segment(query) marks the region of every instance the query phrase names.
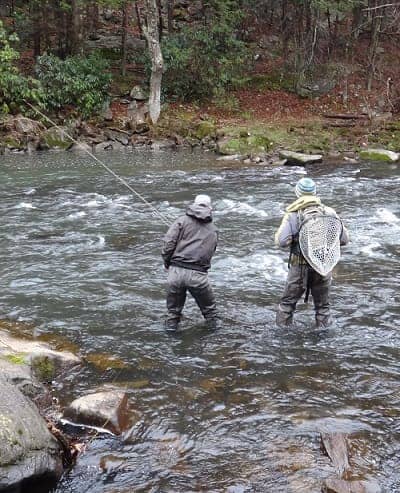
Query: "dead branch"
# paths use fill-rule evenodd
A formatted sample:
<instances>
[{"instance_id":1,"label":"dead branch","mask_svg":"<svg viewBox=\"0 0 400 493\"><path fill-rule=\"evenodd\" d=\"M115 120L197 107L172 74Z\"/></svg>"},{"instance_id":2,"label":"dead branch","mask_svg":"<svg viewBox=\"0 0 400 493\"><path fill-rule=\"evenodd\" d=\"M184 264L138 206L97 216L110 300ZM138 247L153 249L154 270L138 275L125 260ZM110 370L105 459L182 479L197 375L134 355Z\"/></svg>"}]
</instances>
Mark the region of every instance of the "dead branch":
<instances>
[{"instance_id":1,"label":"dead branch","mask_svg":"<svg viewBox=\"0 0 400 493\"><path fill-rule=\"evenodd\" d=\"M325 118L334 119L355 120L358 119L368 119L368 115L364 114L325 114L321 115Z\"/></svg>"},{"instance_id":2,"label":"dead branch","mask_svg":"<svg viewBox=\"0 0 400 493\"><path fill-rule=\"evenodd\" d=\"M393 3L381 5L373 7L368 7L361 10L365 11L370 11L377 10L382 8L398 6L400 5L400 2L396 2L398 3Z\"/></svg>"}]
</instances>

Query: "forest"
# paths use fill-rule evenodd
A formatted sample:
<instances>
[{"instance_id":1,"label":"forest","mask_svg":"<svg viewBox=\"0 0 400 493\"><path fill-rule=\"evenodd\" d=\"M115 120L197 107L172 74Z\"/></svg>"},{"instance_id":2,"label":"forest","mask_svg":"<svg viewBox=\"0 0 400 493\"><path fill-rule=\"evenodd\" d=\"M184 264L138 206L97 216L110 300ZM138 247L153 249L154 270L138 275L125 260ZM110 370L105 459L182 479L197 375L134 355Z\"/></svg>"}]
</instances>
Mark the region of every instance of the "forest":
<instances>
[{"instance_id":1,"label":"forest","mask_svg":"<svg viewBox=\"0 0 400 493\"><path fill-rule=\"evenodd\" d=\"M99 122L108 111L126 112L132 89L141 92L129 109L137 111L139 103L140 120L155 126L163 113L169 113L176 107L205 111L218 119L229 117L240 119L306 118L310 114L336 113L393 120L400 110L399 62L400 3L381 0L142 0L135 1L115 0L3 0L0 6L0 111L3 116L21 113L32 116L31 104L50 115L62 119L70 115ZM355 123L341 119L336 125L346 127Z\"/></svg>"}]
</instances>

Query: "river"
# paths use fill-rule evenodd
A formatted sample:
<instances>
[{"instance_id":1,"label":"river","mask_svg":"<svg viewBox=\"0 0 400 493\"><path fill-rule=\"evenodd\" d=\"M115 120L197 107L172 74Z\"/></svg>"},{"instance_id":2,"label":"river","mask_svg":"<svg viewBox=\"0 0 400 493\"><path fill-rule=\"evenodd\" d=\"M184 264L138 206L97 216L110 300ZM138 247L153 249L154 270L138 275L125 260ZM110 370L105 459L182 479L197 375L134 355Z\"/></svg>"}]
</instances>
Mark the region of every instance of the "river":
<instances>
[{"instance_id":1,"label":"river","mask_svg":"<svg viewBox=\"0 0 400 493\"><path fill-rule=\"evenodd\" d=\"M399 455L400 451L400 337L399 328L400 248L399 164L357 164L315 165L309 168L252 166L216 161L213 153L133 152L98 154L101 158L172 222L198 192L212 196L220 240L210 273L224 325L216 334L206 331L195 303L189 298L180 335L166 335L162 323L165 307L165 275L160 257L161 239L167 227L149 209L86 155L55 153L1 156L0 260L2 266L0 316L34 324L36 334L57 334L77 344L82 355L104 353L123 361L124 369L101 371L90 365L59 386L62 404L102 384L126 388L140 421L129 437L96 436L71 472L62 479L56 493L189 492L225 492L318 493L323 479L334 475L330 460L320 452L319 431L345 432L350 436L353 477L376 480L387 493L400 491ZM274 325L275 307L284 286L287 254L273 246L273 237L285 206L294 199L293 184L306 174L316 180L320 196L340 213L350 231L352 243L344 249L341 262L336 269L331 301L335 324L325 331L314 329L312 308L300 302L294 329L281 330Z\"/></svg>"}]
</instances>

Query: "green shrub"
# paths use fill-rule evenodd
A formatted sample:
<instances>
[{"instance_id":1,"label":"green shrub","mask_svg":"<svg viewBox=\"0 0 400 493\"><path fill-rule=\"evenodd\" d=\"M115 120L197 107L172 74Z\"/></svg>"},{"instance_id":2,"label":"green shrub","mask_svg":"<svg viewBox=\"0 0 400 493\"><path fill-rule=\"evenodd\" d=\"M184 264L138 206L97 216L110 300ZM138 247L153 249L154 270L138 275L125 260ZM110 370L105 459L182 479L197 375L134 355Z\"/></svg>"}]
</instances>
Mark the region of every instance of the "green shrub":
<instances>
[{"instance_id":1,"label":"green shrub","mask_svg":"<svg viewBox=\"0 0 400 493\"><path fill-rule=\"evenodd\" d=\"M185 100L200 100L218 95L218 97L229 88L238 85L242 80L249 58L245 43L236 36L235 32L240 19L240 14L235 1L224 1L214 5L213 17L209 25L193 26L184 27L180 32L165 37L162 43L162 49L165 65L165 72L163 77L164 93Z\"/></svg>"},{"instance_id":2,"label":"green shrub","mask_svg":"<svg viewBox=\"0 0 400 493\"><path fill-rule=\"evenodd\" d=\"M87 57L75 56L63 60L53 55L46 55L39 57L36 67L36 73L42 87L44 94L44 99L43 103L47 110L57 110L69 105L76 106L79 112L85 117L91 116L102 108L108 96L108 92L111 80L111 74L107 73L108 64L97 55L93 54Z\"/></svg>"},{"instance_id":3,"label":"green shrub","mask_svg":"<svg viewBox=\"0 0 400 493\"><path fill-rule=\"evenodd\" d=\"M40 92L37 82L31 78L25 77L21 74L15 64L19 57L19 53L10 44L18 40L15 35L9 35L4 28L0 20L0 113L8 113L11 111L17 111L22 104L24 99L29 99L38 102Z\"/></svg>"}]
</instances>

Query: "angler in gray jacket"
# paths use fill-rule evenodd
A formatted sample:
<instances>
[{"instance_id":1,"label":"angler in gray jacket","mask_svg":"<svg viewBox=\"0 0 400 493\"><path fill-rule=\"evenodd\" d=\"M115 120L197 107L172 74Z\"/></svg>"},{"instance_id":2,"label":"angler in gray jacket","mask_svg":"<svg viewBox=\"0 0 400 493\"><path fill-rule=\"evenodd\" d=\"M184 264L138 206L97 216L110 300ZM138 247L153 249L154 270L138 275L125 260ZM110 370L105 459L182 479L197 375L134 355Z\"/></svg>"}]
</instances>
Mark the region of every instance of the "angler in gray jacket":
<instances>
[{"instance_id":1,"label":"angler in gray jacket","mask_svg":"<svg viewBox=\"0 0 400 493\"><path fill-rule=\"evenodd\" d=\"M190 206L186 209L186 214L178 218L170 227L164 238L162 253L165 268L168 270L167 309L166 331L176 331L180 321L186 298L187 290L193 296L205 319L209 328L215 329L217 325L217 314L215 298L209 282L207 273L211 264L211 259L216 249L217 243L217 231L212 221L212 210L210 197L206 195L198 195Z\"/></svg>"},{"instance_id":2,"label":"angler in gray jacket","mask_svg":"<svg viewBox=\"0 0 400 493\"><path fill-rule=\"evenodd\" d=\"M327 327L330 322L330 305L329 300L332 271L323 276L311 267L305 258L300 248L298 239L302 214L310 208L316 209L321 208L324 214L339 219L334 209L324 206L316 195L316 184L311 178L302 178L296 185L295 191L298 198L286 208L286 212L279 228L275 235L275 243L282 248L290 247L289 271L283 295L278 306L276 321L279 326L291 326L297 303L305 291L307 300L309 290L312 295L314 304L316 327ZM349 240L348 231L341 224L340 245L346 245Z\"/></svg>"}]
</instances>

